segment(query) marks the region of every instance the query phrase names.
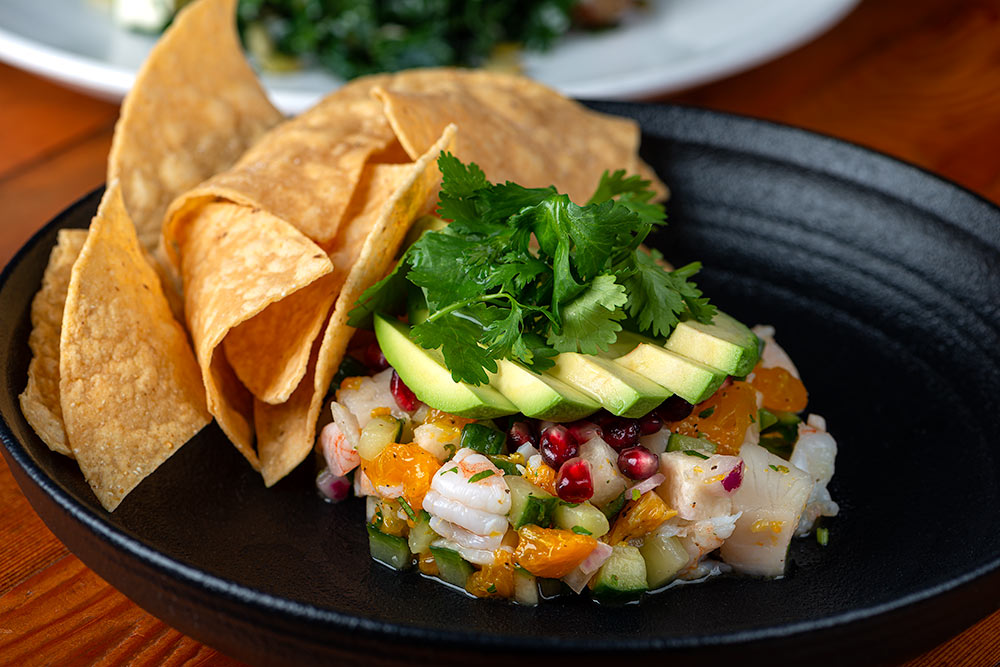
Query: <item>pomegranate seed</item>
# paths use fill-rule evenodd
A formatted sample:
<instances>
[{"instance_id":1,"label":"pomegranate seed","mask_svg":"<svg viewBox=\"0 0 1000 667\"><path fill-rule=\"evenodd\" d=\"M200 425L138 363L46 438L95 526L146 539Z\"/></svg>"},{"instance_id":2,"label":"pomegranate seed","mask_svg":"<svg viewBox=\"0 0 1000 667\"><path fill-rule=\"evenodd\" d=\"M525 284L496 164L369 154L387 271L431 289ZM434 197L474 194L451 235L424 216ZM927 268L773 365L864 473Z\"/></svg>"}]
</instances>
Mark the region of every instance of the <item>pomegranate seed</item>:
<instances>
[{"instance_id":1,"label":"pomegranate seed","mask_svg":"<svg viewBox=\"0 0 1000 667\"><path fill-rule=\"evenodd\" d=\"M390 385L390 390L399 408L405 411L410 412L416 409L420 403L414 394L401 379L396 371L393 369Z\"/></svg>"},{"instance_id":2,"label":"pomegranate seed","mask_svg":"<svg viewBox=\"0 0 1000 667\"><path fill-rule=\"evenodd\" d=\"M557 471L567 460L577 456L579 449L578 443L576 439L565 426L555 425L544 430L541 435L539 448L544 462Z\"/></svg>"},{"instance_id":3,"label":"pomegranate seed","mask_svg":"<svg viewBox=\"0 0 1000 667\"><path fill-rule=\"evenodd\" d=\"M659 415L664 422L674 422L684 420L692 411L694 406L678 396L674 395L669 398L659 407L657 411Z\"/></svg>"},{"instance_id":4,"label":"pomegranate seed","mask_svg":"<svg viewBox=\"0 0 1000 667\"><path fill-rule=\"evenodd\" d=\"M639 481L646 479L657 473L659 466L659 458L644 446L634 446L621 451L618 458L618 466L620 471L629 478Z\"/></svg>"},{"instance_id":5,"label":"pomegranate seed","mask_svg":"<svg viewBox=\"0 0 1000 667\"><path fill-rule=\"evenodd\" d=\"M372 371L379 372L389 367L389 364L380 347L377 342L371 342L366 348L364 354L364 362Z\"/></svg>"},{"instance_id":6,"label":"pomegranate seed","mask_svg":"<svg viewBox=\"0 0 1000 667\"><path fill-rule=\"evenodd\" d=\"M593 422L588 420L579 420L566 425L568 430L576 439L580 443L584 443L595 437L603 437L603 432L600 426Z\"/></svg>"},{"instance_id":7,"label":"pomegranate seed","mask_svg":"<svg viewBox=\"0 0 1000 667\"><path fill-rule=\"evenodd\" d=\"M650 435L658 432L663 427L663 419L654 411L640 418L640 431L642 435Z\"/></svg>"},{"instance_id":8,"label":"pomegranate seed","mask_svg":"<svg viewBox=\"0 0 1000 667\"><path fill-rule=\"evenodd\" d=\"M590 499L594 492L594 487L590 464L587 460L578 457L568 459L560 468L556 481L557 494L561 500L573 503L580 503Z\"/></svg>"},{"instance_id":9,"label":"pomegranate seed","mask_svg":"<svg viewBox=\"0 0 1000 667\"><path fill-rule=\"evenodd\" d=\"M604 434L603 437L608 444L617 451L634 446L638 443L640 432L639 422L635 419L621 418L616 418L607 422L603 427Z\"/></svg>"},{"instance_id":10,"label":"pomegranate seed","mask_svg":"<svg viewBox=\"0 0 1000 667\"><path fill-rule=\"evenodd\" d=\"M510 426L508 430L508 438L512 445L515 449L527 444L536 447L538 446L538 439L530 423L523 421L515 421Z\"/></svg>"}]
</instances>

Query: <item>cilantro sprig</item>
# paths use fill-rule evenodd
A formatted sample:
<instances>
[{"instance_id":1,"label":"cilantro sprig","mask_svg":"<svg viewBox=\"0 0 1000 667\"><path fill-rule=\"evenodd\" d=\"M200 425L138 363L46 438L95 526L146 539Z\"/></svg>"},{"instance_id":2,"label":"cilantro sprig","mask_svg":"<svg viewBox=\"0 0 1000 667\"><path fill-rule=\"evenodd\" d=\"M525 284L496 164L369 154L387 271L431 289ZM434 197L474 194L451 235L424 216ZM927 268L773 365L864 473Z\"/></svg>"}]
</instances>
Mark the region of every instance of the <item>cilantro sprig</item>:
<instances>
[{"instance_id":1,"label":"cilantro sprig","mask_svg":"<svg viewBox=\"0 0 1000 667\"><path fill-rule=\"evenodd\" d=\"M607 350L623 327L655 337L668 335L682 317L709 323L716 311L690 279L701 267L696 262L669 272L661 264L662 256L641 246L651 230L666 223L663 207L654 203L649 181L621 170L605 174L588 203L579 206L553 188L526 188L513 183L491 184L477 165L464 163L444 151L437 161L443 177L437 213L450 223L443 230L426 232L405 252L394 271L364 292L350 315L351 326L367 326L375 312L392 312L409 292L426 303L428 316L410 330L413 340L426 349L440 349L454 379L478 385L488 382L490 372L496 372L498 358L517 360L538 372L552 366L552 357L564 351L594 354Z\"/></svg>"}]
</instances>

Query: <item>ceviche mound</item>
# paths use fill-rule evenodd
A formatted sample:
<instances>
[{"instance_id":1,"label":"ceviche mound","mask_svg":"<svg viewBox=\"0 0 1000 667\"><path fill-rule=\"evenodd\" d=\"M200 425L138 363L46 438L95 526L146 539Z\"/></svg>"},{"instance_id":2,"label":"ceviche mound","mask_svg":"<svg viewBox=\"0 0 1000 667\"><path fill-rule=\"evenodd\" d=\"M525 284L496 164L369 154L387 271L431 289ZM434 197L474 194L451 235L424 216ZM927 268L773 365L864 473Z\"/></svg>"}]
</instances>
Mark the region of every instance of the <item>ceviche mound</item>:
<instances>
[{"instance_id":1,"label":"ceviche mound","mask_svg":"<svg viewBox=\"0 0 1000 667\"><path fill-rule=\"evenodd\" d=\"M315 458L324 461L317 485L329 501L364 495L372 557L396 569L413 568L476 595L535 604L541 591L592 589L596 596L627 596L719 572L780 576L792 536L809 534L818 518L838 513L826 487L833 475L836 445L818 414L806 415L807 395L798 373L768 327L749 328L716 308L692 281L699 264L673 268L642 242L663 220L667 188L638 156L640 133L636 122L594 112L526 78L475 70L419 69L355 79L300 116L286 119L274 108L242 53L235 26L236 0L197 0L186 5L150 53L122 107L109 157L107 188L89 229L61 230L31 309L31 361L20 402L23 414L46 446L75 460L101 505L110 511L212 420L269 487Z\"/></svg>"}]
</instances>

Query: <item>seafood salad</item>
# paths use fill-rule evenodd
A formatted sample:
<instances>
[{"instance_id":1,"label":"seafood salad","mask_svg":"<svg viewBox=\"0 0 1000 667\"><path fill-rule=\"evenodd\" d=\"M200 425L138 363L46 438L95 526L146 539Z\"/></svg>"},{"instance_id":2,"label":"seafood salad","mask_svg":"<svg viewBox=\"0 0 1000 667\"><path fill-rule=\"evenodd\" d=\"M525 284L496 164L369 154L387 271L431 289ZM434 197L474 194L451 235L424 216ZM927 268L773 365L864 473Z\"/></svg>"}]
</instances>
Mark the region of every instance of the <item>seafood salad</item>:
<instances>
[{"instance_id":1,"label":"seafood salad","mask_svg":"<svg viewBox=\"0 0 1000 667\"><path fill-rule=\"evenodd\" d=\"M833 475L837 446L820 415L807 413L808 394L796 368L767 325L751 329L710 305L689 279L699 267L672 268L643 246L643 214L662 219L662 213L642 209L644 181L605 174L606 194L570 211L570 216L632 214L634 229L619 236L598 272L572 267L575 280L593 279L560 312L561 333L579 332L571 344L550 329L547 338L532 333L553 326L548 314L512 323L512 312L538 308L559 289L559 260L548 264L551 241L533 206L545 208L559 194L488 184L475 170L442 154L443 188L437 216L418 220L396 270L362 295L351 321L375 332L359 330L340 370L317 443L324 465L316 484L328 501L364 496L371 557L397 570L414 569L480 597L503 598L530 605L559 592L589 592L597 598L633 598L680 580L695 580L726 572L764 577L783 575L791 538L813 534L824 545L828 533L816 521L839 512L827 487ZM453 276L484 276L491 268L484 264L436 271L439 250L463 243L463 257L490 255L483 239L507 226L516 231L491 251L500 268L514 263L511 243L524 243L524 261L541 260L527 291L496 287L505 277L483 279L476 289L446 286ZM642 287L617 269L625 256L637 257L649 283L662 274L679 293L672 321L657 329L650 301L632 313L627 290ZM496 216L482 205L461 211L461 202L498 202L502 195L514 196L521 208ZM524 337L505 349L490 338L500 320ZM611 300L600 297L610 280L623 288ZM528 218L536 241L516 237ZM589 344L602 326L611 331L595 345ZM481 307L486 303L509 306L498 314ZM656 296L670 303L674 297L664 289ZM591 328L573 321L581 311ZM573 249L584 249L586 239L576 238Z\"/></svg>"}]
</instances>

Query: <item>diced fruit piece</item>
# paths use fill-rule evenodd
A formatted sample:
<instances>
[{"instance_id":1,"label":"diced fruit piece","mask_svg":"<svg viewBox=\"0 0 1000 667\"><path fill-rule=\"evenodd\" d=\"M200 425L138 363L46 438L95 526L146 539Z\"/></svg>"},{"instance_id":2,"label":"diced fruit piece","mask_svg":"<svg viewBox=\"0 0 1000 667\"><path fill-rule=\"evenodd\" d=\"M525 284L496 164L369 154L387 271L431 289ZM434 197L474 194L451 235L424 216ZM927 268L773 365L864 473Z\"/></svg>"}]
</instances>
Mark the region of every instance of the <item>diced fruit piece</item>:
<instances>
[{"instance_id":1,"label":"diced fruit piece","mask_svg":"<svg viewBox=\"0 0 1000 667\"><path fill-rule=\"evenodd\" d=\"M595 538L560 529L548 529L529 524L518 529L519 541L514 551L514 562L535 576L550 578L561 578L570 572L589 556L598 543Z\"/></svg>"},{"instance_id":2,"label":"diced fruit piece","mask_svg":"<svg viewBox=\"0 0 1000 667\"><path fill-rule=\"evenodd\" d=\"M528 524L533 524L547 527L552 525L554 511L558 503L558 499L522 477L506 477L506 481L511 494L511 508L507 515L512 526L516 529Z\"/></svg>"},{"instance_id":3,"label":"diced fruit piece","mask_svg":"<svg viewBox=\"0 0 1000 667\"><path fill-rule=\"evenodd\" d=\"M601 424L603 435L603 440L614 449L618 451L634 446L638 443L641 432L639 422L635 419L614 417L604 420Z\"/></svg>"},{"instance_id":4,"label":"diced fruit piece","mask_svg":"<svg viewBox=\"0 0 1000 667\"><path fill-rule=\"evenodd\" d=\"M680 540L676 537L663 535L658 532L647 536L639 550L645 560L647 580L650 589L655 589L664 585L676 577L679 572L689 564L690 557Z\"/></svg>"},{"instance_id":5,"label":"diced fruit piece","mask_svg":"<svg viewBox=\"0 0 1000 667\"><path fill-rule=\"evenodd\" d=\"M672 431L693 437L704 436L718 445L718 453L736 455L746 436L747 429L753 424L758 412L756 392L748 383L737 381L721 389L709 399L697 405L687 418L667 425Z\"/></svg>"},{"instance_id":6,"label":"diced fruit piece","mask_svg":"<svg viewBox=\"0 0 1000 667\"><path fill-rule=\"evenodd\" d=\"M528 481L549 493L552 495L556 495L556 478L557 474L555 470L540 460L540 455L538 459L532 458L527 465L523 477Z\"/></svg>"},{"instance_id":7,"label":"diced fruit piece","mask_svg":"<svg viewBox=\"0 0 1000 667\"><path fill-rule=\"evenodd\" d=\"M672 433L669 438L666 451L673 452L698 451L713 455L717 450L716 444L704 438L687 436L677 433Z\"/></svg>"},{"instance_id":8,"label":"diced fruit piece","mask_svg":"<svg viewBox=\"0 0 1000 667\"><path fill-rule=\"evenodd\" d=\"M440 578L448 583L465 589L468 579L475 569L470 563L466 561L454 550L442 547L431 546L430 551L437 566Z\"/></svg>"},{"instance_id":9,"label":"diced fruit piece","mask_svg":"<svg viewBox=\"0 0 1000 667\"><path fill-rule=\"evenodd\" d=\"M746 467L742 484L733 495L733 512L742 512L733 533L723 544L721 550L722 558L738 572L763 576L777 576L784 573L788 545L796 530L803 510L812 490L813 482L809 475L759 446L746 443L740 453Z\"/></svg>"},{"instance_id":10,"label":"diced fruit piece","mask_svg":"<svg viewBox=\"0 0 1000 667\"><path fill-rule=\"evenodd\" d=\"M755 389L763 395L763 407L771 410L797 413L806 409L808 402L808 395L803 383L786 369L779 367L765 368L758 364L755 368L750 383Z\"/></svg>"},{"instance_id":11,"label":"diced fruit piece","mask_svg":"<svg viewBox=\"0 0 1000 667\"><path fill-rule=\"evenodd\" d=\"M636 547L625 544L616 544L613 548L613 553L601 567L592 581L592 589L594 594L598 596L615 597L633 595L648 589L646 565L642 555Z\"/></svg>"},{"instance_id":12,"label":"diced fruit piece","mask_svg":"<svg viewBox=\"0 0 1000 667\"><path fill-rule=\"evenodd\" d=\"M473 573L468 577L465 588L472 595L482 598L494 597L499 598L510 598L514 596L515 587L514 570L511 558L511 552L504 549L500 549L494 552L495 559L493 563L484 565L481 569Z\"/></svg>"},{"instance_id":13,"label":"diced fruit piece","mask_svg":"<svg viewBox=\"0 0 1000 667\"><path fill-rule=\"evenodd\" d=\"M418 408L418 401L415 395L403 381L394 369L391 380L390 389L399 408L410 413Z\"/></svg>"},{"instance_id":14,"label":"diced fruit piece","mask_svg":"<svg viewBox=\"0 0 1000 667\"><path fill-rule=\"evenodd\" d=\"M513 450L527 444L538 447L538 438L530 424L524 421L515 421L510 426L507 434Z\"/></svg>"},{"instance_id":15,"label":"diced fruit piece","mask_svg":"<svg viewBox=\"0 0 1000 667\"><path fill-rule=\"evenodd\" d=\"M642 342L627 354L614 360L618 364L639 374L662 386L690 403L696 403L704 400L713 394L721 385L726 377L726 373L716 368L650 342Z\"/></svg>"},{"instance_id":16,"label":"diced fruit piece","mask_svg":"<svg viewBox=\"0 0 1000 667\"><path fill-rule=\"evenodd\" d=\"M606 540L608 544L615 545L644 535L656 529L665 521L677 514L675 510L671 509L655 491L648 491L637 500L630 500L615 522Z\"/></svg>"},{"instance_id":17,"label":"diced fruit piece","mask_svg":"<svg viewBox=\"0 0 1000 667\"><path fill-rule=\"evenodd\" d=\"M410 552L408 548L406 539L381 532L374 524L367 524L369 539L370 552L373 558L397 570L406 570L412 565Z\"/></svg>"},{"instance_id":18,"label":"diced fruit piece","mask_svg":"<svg viewBox=\"0 0 1000 667\"><path fill-rule=\"evenodd\" d=\"M589 461L577 457L564 462L559 470L556 481L557 494L562 501L573 503L580 503L590 499L593 495L594 487Z\"/></svg>"},{"instance_id":19,"label":"diced fruit piece","mask_svg":"<svg viewBox=\"0 0 1000 667\"><path fill-rule=\"evenodd\" d=\"M660 471L666 479L656 490L671 508L675 508L682 519L697 521L733 513L733 489L727 490L723 484L734 469L742 466L740 458L722 455L709 456L693 449L679 452L666 452L660 456Z\"/></svg>"},{"instance_id":20,"label":"diced fruit piece","mask_svg":"<svg viewBox=\"0 0 1000 667\"><path fill-rule=\"evenodd\" d=\"M680 421L684 419L692 412L694 405L678 396L672 396L665 401L656 411L657 413L665 423Z\"/></svg>"},{"instance_id":21,"label":"diced fruit piece","mask_svg":"<svg viewBox=\"0 0 1000 667\"><path fill-rule=\"evenodd\" d=\"M470 423L463 426L460 444L460 448L469 448L482 454L491 455L497 455L503 453L506 437L503 432L482 423Z\"/></svg>"},{"instance_id":22,"label":"diced fruit piece","mask_svg":"<svg viewBox=\"0 0 1000 667\"><path fill-rule=\"evenodd\" d=\"M600 403L612 414L629 417L640 417L656 407L671 395L670 391L646 378L607 359L596 356L565 352L554 357L555 365L544 372L578 389Z\"/></svg>"},{"instance_id":23,"label":"diced fruit piece","mask_svg":"<svg viewBox=\"0 0 1000 667\"><path fill-rule=\"evenodd\" d=\"M579 420L566 425L571 434L576 438L577 442L583 443L595 437L603 437L603 429L592 419L586 420Z\"/></svg>"},{"instance_id":24,"label":"diced fruit piece","mask_svg":"<svg viewBox=\"0 0 1000 667\"><path fill-rule=\"evenodd\" d=\"M514 599L519 604L527 606L536 606L539 602L539 594L537 580L535 576L523 570L515 569L514 574Z\"/></svg>"},{"instance_id":25,"label":"diced fruit piece","mask_svg":"<svg viewBox=\"0 0 1000 667\"><path fill-rule=\"evenodd\" d=\"M424 554L429 552L431 543L439 537L429 526L430 516L425 510L419 510L417 514L417 519L414 524L410 529L408 537L408 544L410 551L414 554Z\"/></svg>"},{"instance_id":26,"label":"diced fruit piece","mask_svg":"<svg viewBox=\"0 0 1000 667\"><path fill-rule=\"evenodd\" d=\"M600 508L618 496L630 485L629 480L622 475L616 464L618 453L600 438L593 438L580 446L579 457L589 460L594 487L594 494L590 500L591 503Z\"/></svg>"},{"instance_id":27,"label":"diced fruit piece","mask_svg":"<svg viewBox=\"0 0 1000 667\"><path fill-rule=\"evenodd\" d=\"M608 520L600 510L588 502L573 505L561 504L556 508L554 515L556 527L582 534L588 534L598 539L609 532L610 526Z\"/></svg>"},{"instance_id":28,"label":"diced fruit piece","mask_svg":"<svg viewBox=\"0 0 1000 667\"><path fill-rule=\"evenodd\" d=\"M362 460L369 461L375 459L384 448L397 440L401 432L402 422L394 417L388 416L378 416L371 419L362 430L357 447L358 454Z\"/></svg>"},{"instance_id":29,"label":"diced fruit piece","mask_svg":"<svg viewBox=\"0 0 1000 667\"><path fill-rule=\"evenodd\" d=\"M431 481L440 466L436 457L416 444L410 443L392 443L384 448L375 459L363 465L364 471L376 489L402 487L403 496L412 508L417 509L422 507L424 497L430 488Z\"/></svg>"},{"instance_id":30,"label":"diced fruit piece","mask_svg":"<svg viewBox=\"0 0 1000 667\"><path fill-rule=\"evenodd\" d=\"M377 342L374 341L365 348L364 357L365 364L374 372L379 372L385 370L389 365Z\"/></svg>"},{"instance_id":31,"label":"diced fruit piece","mask_svg":"<svg viewBox=\"0 0 1000 667\"><path fill-rule=\"evenodd\" d=\"M663 419L654 411L642 417L639 421L641 436L650 435L659 432L663 426Z\"/></svg>"},{"instance_id":32,"label":"diced fruit piece","mask_svg":"<svg viewBox=\"0 0 1000 667\"><path fill-rule=\"evenodd\" d=\"M517 413L517 407L490 386L477 386L454 381L438 350L425 350L410 339L408 326L396 320L376 314L374 321L376 334L383 353L405 383L415 394L418 399L435 408L464 417L485 419Z\"/></svg>"},{"instance_id":33,"label":"diced fruit piece","mask_svg":"<svg viewBox=\"0 0 1000 667\"><path fill-rule=\"evenodd\" d=\"M618 467L625 476L637 481L647 479L658 472L659 460L657 456L641 445L626 449L620 452L618 459Z\"/></svg>"},{"instance_id":34,"label":"diced fruit piece","mask_svg":"<svg viewBox=\"0 0 1000 667\"><path fill-rule=\"evenodd\" d=\"M544 462L555 470L559 469L565 461L578 455L579 449L579 444L576 439L564 425L554 425L544 430L541 435L539 449Z\"/></svg>"},{"instance_id":35,"label":"diced fruit piece","mask_svg":"<svg viewBox=\"0 0 1000 667\"><path fill-rule=\"evenodd\" d=\"M373 496L367 496L373 503L374 508L370 520L375 523L377 528L383 533L399 537L405 536L409 529L406 519L401 506L397 500L388 498L377 498Z\"/></svg>"},{"instance_id":36,"label":"diced fruit piece","mask_svg":"<svg viewBox=\"0 0 1000 667\"><path fill-rule=\"evenodd\" d=\"M491 375L489 385L510 400L525 416L545 420L561 422L576 420L594 412L600 408L600 404L592 398L552 376L536 373L516 362L501 358L498 362L498 371Z\"/></svg>"},{"instance_id":37,"label":"diced fruit piece","mask_svg":"<svg viewBox=\"0 0 1000 667\"><path fill-rule=\"evenodd\" d=\"M758 338L749 328L727 314L718 311L711 324L703 324L694 320L687 320L679 322L663 346L667 349L717 369L727 374L739 377L745 376L753 369L759 358Z\"/></svg>"}]
</instances>

